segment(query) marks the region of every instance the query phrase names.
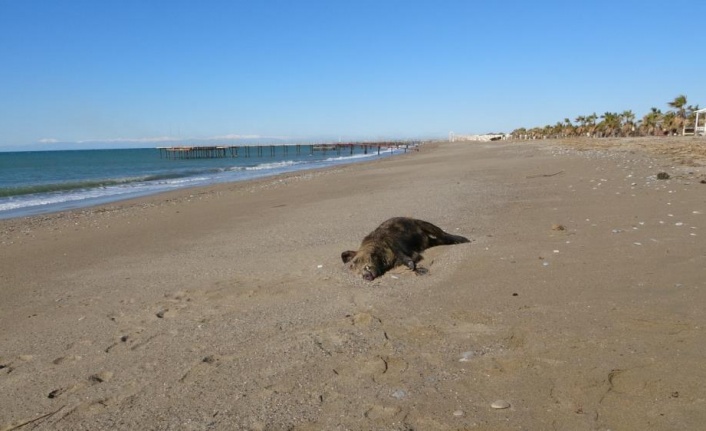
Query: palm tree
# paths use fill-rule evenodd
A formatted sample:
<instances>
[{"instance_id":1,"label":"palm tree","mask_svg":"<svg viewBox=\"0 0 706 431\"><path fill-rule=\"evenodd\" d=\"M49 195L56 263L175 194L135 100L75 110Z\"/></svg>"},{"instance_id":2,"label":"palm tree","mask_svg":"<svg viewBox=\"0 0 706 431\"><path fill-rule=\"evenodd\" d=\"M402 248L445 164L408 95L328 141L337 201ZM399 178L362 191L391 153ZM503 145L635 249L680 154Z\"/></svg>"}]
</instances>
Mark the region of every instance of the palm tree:
<instances>
[{"instance_id":1,"label":"palm tree","mask_svg":"<svg viewBox=\"0 0 706 431\"><path fill-rule=\"evenodd\" d=\"M673 111L669 111L662 115L662 128L667 131L670 135L674 134L678 128L681 124L680 120L677 117L677 113Z\"/></svg>"},{"instance_id":2,"label":"palm tree","mask_svg":"<svg viewBox=\"0 0 706 431\"><path fill-rule=\"evenodd\" d=\"M686 122L694 127L695 127L696 116L696 112L700 109L698 104L695 106L689 105L686 109ZM694 133L696 132L694 129Z\"/></svg>"},{"instance_id":3,"label":"palm tree","mask_svg":"<svg viewBox=\"0 0 706 431\"><path fill-rule=\"evenodd\" d=\"M650 112L643 117L641 121L641 128L644 133L650 135L656 135L662 121L663 115L660 109L652 107Z\"/></svg>"},{"instance_id":4,"label":"palm tree","mask_svg":"<svg viewBox=\"0 0 706 431\"><path fill-rule=\"evenodd\" d=\"M594 113L586 117L586 120L588 128L588 133L590 137L593 137L596 131L596 121L598 118L597 114L594 111Z\"/></svg>"},{"instance_id":5,"label":"palm tree","mask_svg":"<svg viewBox=\"0 0 706 431\"><path fill-rule=\"evenodd\" d=\"M564 128L564 124L561 122L557 122L552 128L552 129L551 133L553 138L560 138L565 136L563 132Z\"/></svg>"},{"instance_id":6,"label":"palm tree","mask_svg":"<svg viewBox=\"0 0 706 431\"><path fill-rule=\"evenodd\" d=\"M684 95L679 95L672 101L667 103L669 106L676 109L674 118L672 126L676 127L677 129L680 125L682 129L682 135L684 135L686 124L687 115L685 107L687 103L687 97Z\"/></svg>"},{"instance_id":7,"label":"palm tree","mask_svg":"<svg viewBox=\"0 0 706 431\"><path fill-rule=\"evenodd\" d=\"M574 121L579 124L577 125L576 131L579 136L581 136L584 134L586 127L587 119L586 121L586 116L578 116Z\"/></svg>"},{"instance_id":8,"label":"palm tree","mask_svg":"<svg viewBox=\"0 0 706 431\"><path fill-rule=\"evenodd\" d=\"M514 139L526 139L528 138L527 133L528 135L526 128L522 127L512 131L511 134Z\"/></svg>"},{"instance_id":9,"label":"palm tree","mask_svg":"<svg viewBox=\"0 0 706 431\"><path fill-rule=\"evenodd\" d=\"M632 110L626 110L621 113L613 112L606 112L599 117L596 113L577 116L572 123L569 117L553 125L528 129L523 127L512 132L513 136L524 136L530 139L576 136L598 137L614 136L656 135L662 133L677 134L681 128L681 135L685 135L686 125L694 123L699 106L687 105L687 96L679 95L667 104L673 109L665 113L654 107L638 121ZM596 122L600 117L600 122Z\"/></svg>"},{"instance_id":10,"label":"palm tree","mask_svg":"<svg viewBox=\"0 0 706 431\"><path fill-rule=\"evenodd\" d=\"M632 136L636 129L634 121L635 117L634 113L630 110L625 110L620 115L620 120L622 125L621 130L622 128L622 136Z\"/></svg>"},{"instance_id":11,"label":"palm tree","mask_svg":"<svg viewBox=\"0 0 706 431\"><path fill-rule=\"evenodd\" d=\"M600 117L602 120L597 127L601 130L603 137L608 136L612 137L616 135L617 131L620 130L620 116L616 113L610 112L606 112Z\"/></svg>"},{"instance_id":12,"label":"palm tree","mask_svg":"<svg viewBox=\"0 0 706 431\"><path fill-rule=\"evenodd\" d=\"M542 136L544 139L552 137L554 130L554 126L548 124L547 126L546 124L542 130Z\"/></svg>"},{"instance_id":13,"label":"palm tree","mask_svg":"<svg viewBox=\"0 0 706 431\"><path fill-rule=\"evenodd\" d=\"M570 119L565 117L564 122L562 129L562 132L563 136L571 136L575 135L575 128Z\"/></svg>"}]
</instances>

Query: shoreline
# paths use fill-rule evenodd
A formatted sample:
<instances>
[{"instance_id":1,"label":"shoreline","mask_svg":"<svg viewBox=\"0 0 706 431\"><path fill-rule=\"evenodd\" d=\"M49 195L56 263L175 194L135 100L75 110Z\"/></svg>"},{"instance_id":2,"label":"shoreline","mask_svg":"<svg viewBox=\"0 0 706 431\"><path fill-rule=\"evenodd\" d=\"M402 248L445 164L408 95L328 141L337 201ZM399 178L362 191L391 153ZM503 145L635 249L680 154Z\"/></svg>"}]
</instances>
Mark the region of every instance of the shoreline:
<instances>
[{"instance_id":1,"label":"shoreline","mask_svg":"<svg viewBox=\"0 0 706 431\"><path fill-rule=\"evenodd\" d=\"M223 190L231 190L236 185L251 186L252 188L267 187L260 183L275 183L281 181L289 181L321 175L325 175L327 171L336 171L342 169L350 164L332 166L282 173L278 173L262 177L204 185L189 186L182 188L151 193L143 196L129 197L113 201L89 205L82 207L54 211L33 215L0 218L0 224L7 222L11 224L26 222L30 224L39 224L57 219L86 217L98 213L122 211L137 207L147 207L164 205L173 201L181 201L190 199L194 195L201 195L217 193ZM370 161L350 163L371 163L376 161Z\"/></svg>"},{"instance_id":2,"label":"shoreline","mask_svg":"<svg viewBox=\"0 0 706 431\"><path fill-rule=\"evenodd\" d=\"M604 138L589 138L577 137L562 139L528 140L510 139L494 143L495 145L508 144L526 145L539 144L569 148L579 151L605 151L609 150L628 151L641 151L655 157L665 157L671 159L676 166L681 165L687 167L701 167L706 166L706 138L700 137L685 137L643 136L641 137ZM359 161L344 164L290 172L272 174L264 177L203 185L190 186L173 190L155 192L142 196L124 198L113 201L31 215L0 218L0 222L24 219L31 223L30 219L41 219L68 216L77 216L77 214L89 214L95 211L101 212L119 209L124 205L129 206L132 202L153 201L160 201L160 196L175 195L180 195L192 190L200 194L211 189L239 183L253 183L270 179L294 177L299 177L301 172L314 172L340 169L351 164L364 163L370 163L380 159ZM425 144L419 147L429 149L447 142L439 141ZM470 145L489 144L491 141L474 141L456 141ZM396 154L395 157L414 155L414 151L408 153ZM706 180L706 174L702 175Z\"/></svg>"},{"instance_id":3,"label":"shoreline","mask_svg":"<svg viewBox=\"0 0 706 431\"><path fill-rule=\"evenodd\" d=\"M54 213L103 205L157 194L169 191L246 181L289 173L339 166L403 154L416 148L387 148L376 155L372 151L363 153L362 146L354 152L352 147L343 154L333 149L331 157L327 157L326 151L314 153L312 145L312 153L305 155L298 153L290 155L280 148L263 159L262 155L239 157L193 158L178 160L166 160L161 157L147 165L142 164L142 157L134 160L141 169L133 169L128 159L138 157L133 153L145 150L104 150L109 153L120 151L121 167L108 166L113 172L106 177L95 172L93 166L89 167L83 156L78 158L77 170L69 182L64 181L60 175L50 174L51 179L44 185L18 184L0 190L5 197L0 198L0 219L9 219ZM15 172L10 169L5 174L11 184L13 175L31 176L28 172ZM113 161L102 158L94 163L99 166L110 165ZM49 165L66 163L55 160L40 162ZM20 160L20 165L30 163L26 160Z\"/></svg>"},{"instance_id":4,"label":"shoreline","mask_svg":"<svg viewBox=\"0 0 706 431\"><path fill-rule=\"evenodd\" d=\"M706 317L700 308L706 297L704 236L706 232L705 168L700 155L681 152L683 142L659 139L663 143L643 151L650 141L623 141L619 149L587 142L515 141L425 144L419 152L362 163L167 193L48 216L0 220L0 324L5 329L0 336L0 431L30 421L41 429L452 429L695 429L706 421L705 348ZM472 243L432 248L423 253L428 275L419 277L399 268L370 283L354 278L343 269L339 253L357 246L365 234L391 216L409 216L430 221L449 232L470 237ZM510 403L507 409L490 408L499 398ZM667 181L655 178L663 170L672 176Z\"/></svg>"}]
</instances>

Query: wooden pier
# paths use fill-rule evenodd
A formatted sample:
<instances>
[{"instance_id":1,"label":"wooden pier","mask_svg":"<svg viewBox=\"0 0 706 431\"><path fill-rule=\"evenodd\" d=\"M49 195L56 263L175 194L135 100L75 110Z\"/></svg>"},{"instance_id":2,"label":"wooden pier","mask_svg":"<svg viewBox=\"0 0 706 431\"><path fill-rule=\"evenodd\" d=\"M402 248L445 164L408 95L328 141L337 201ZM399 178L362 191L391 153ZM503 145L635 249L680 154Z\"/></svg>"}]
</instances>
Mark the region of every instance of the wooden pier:
<instances>
[{"instance_id":1,"label":"wooden pier","mask_svg":"<svg viewBox=\"0 0 706 431\"><path fill-rule=\"evenodd\" d=\"M316 152L321 152L325 155L329 152L339 155L344 154L353 155L356 147L364 154L372 154L376 151L379 156L382 151L396 149L408 151L410 147L416 147L420 142L403 141L405 142L367 142L345 143L310 144L251 145L229 146L183 146L157 147L160 153L160 158L175 159L199 159L222 158L277 156L277 148L281 148L280 155L296 155L307 154L312 155Z\"/></svg>"}]
</instances>

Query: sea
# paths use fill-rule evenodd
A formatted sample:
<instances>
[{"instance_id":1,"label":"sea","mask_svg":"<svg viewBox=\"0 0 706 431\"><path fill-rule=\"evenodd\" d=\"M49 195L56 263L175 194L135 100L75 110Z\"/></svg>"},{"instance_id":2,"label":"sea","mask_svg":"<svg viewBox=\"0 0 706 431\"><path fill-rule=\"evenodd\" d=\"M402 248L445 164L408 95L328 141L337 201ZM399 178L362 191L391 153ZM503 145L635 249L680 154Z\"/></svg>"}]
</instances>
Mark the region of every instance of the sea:
<instances>
[{"instance_id":1,"label":"sea","mask_svg":"<svg viewBox=\"0 0 706 431\"><path fill-rule=\"evenodd\" d=\"M180 159L165 157L165 153L155 148L51 151L0 152L0 219L32 216L114 202L178 189L230 182L243 181L286 173L359 162L401 153L404 149L382 149L379 155L377 149L368 148L367 152L361 147L355 146L352 153L349 149L323 151L319 149L312 151L311 145L302 145L298 154L295 146L280 146L263 146L259 156L256 147L251 147L249 158L242 146L237 157Z\"/></svg>"}]
</instances>

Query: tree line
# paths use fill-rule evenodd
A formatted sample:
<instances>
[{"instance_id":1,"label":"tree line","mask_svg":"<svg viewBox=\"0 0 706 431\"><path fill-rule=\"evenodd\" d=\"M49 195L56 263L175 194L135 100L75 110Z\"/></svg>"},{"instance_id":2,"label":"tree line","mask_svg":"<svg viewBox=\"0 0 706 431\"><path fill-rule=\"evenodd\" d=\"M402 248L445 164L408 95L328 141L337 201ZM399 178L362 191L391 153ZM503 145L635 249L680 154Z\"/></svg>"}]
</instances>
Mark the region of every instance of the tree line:
<instances>
[{"instance_id":1,"label":"tree line","mask_svg":"<svg viewBox=\"0 0 706 431\"><path fill-rule=\"evenodd\" d=\"M683 94L666 103L671 109L666 112L654 107L640 119L636 119L635 115L630 109L621 113L615 112L607 112L599 116L595 113L576 117L573 123L568 117L554 125L549 125L527 129L523 127L513 130L511 134L513 138L522 139L534 139L576 137L580 136L597 137L652 136L667 135L684 135L687 131L689 126L693 129L698 106L687 105L687 97Z\"/></svg>"}]
</instances>

